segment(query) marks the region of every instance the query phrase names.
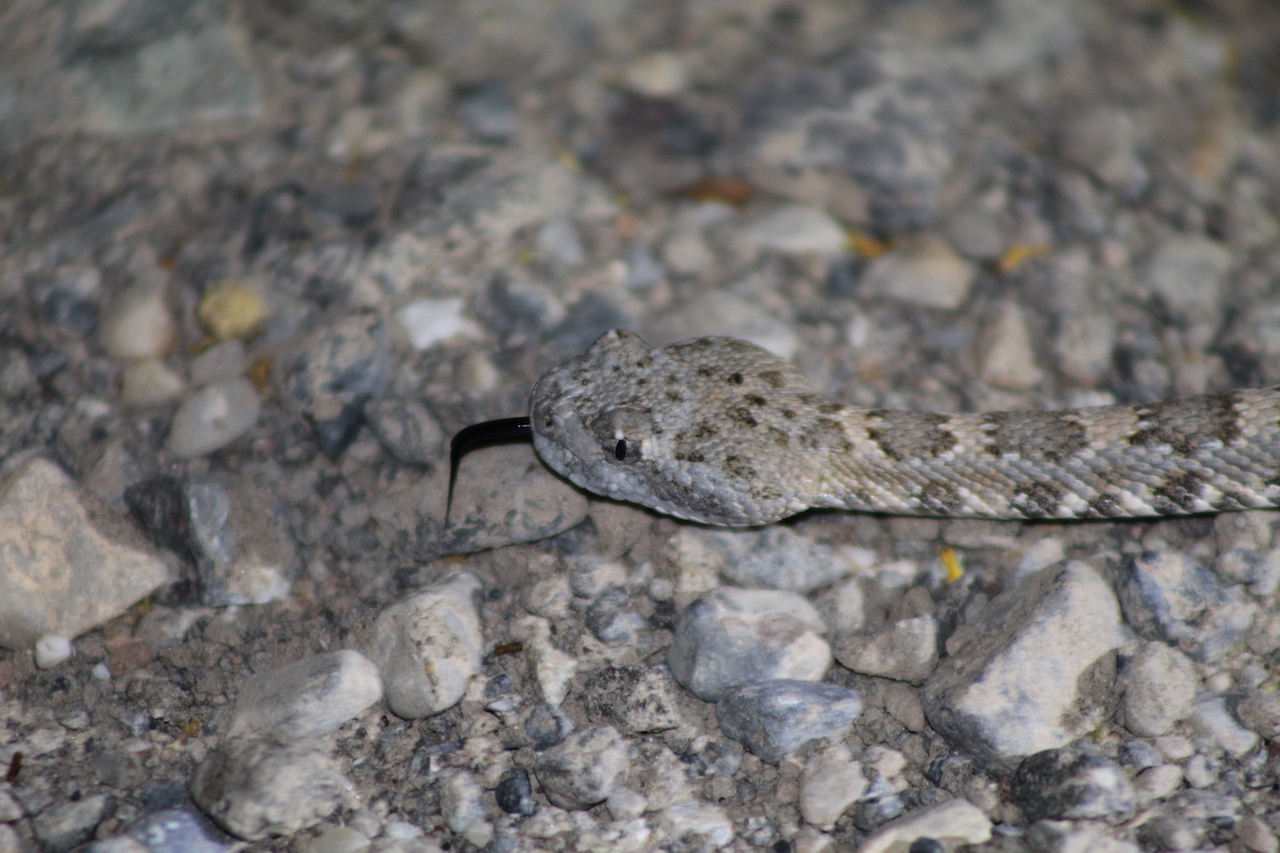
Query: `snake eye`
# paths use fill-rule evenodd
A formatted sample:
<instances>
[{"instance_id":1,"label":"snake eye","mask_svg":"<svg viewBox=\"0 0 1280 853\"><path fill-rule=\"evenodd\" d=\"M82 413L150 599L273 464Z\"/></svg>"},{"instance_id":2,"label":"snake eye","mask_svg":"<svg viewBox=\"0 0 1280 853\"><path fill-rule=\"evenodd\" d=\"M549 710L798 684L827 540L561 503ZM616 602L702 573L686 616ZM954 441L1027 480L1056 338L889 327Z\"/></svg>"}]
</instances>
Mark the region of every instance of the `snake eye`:
<instances>
[{"instance_id":1,"label":"snake eye","mask_svg":"<svg viewBox=\"0 0 1280 853\"><path fill-rule=\"evenodd\" d=\"M627 443L625 439L619 439L616 444L614 450L614 456L619 461L625 461L627 450Z\"/></svg>"}]
</instances>

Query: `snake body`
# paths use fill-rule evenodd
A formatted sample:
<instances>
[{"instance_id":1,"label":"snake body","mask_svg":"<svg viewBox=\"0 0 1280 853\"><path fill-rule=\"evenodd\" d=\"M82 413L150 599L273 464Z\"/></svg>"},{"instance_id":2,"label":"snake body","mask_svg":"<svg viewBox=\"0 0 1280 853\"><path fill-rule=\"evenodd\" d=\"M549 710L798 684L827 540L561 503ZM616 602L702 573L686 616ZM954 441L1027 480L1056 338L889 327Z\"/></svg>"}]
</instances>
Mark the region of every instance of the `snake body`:
<instances>
[{"instance_id":1,"label":"snake body","mask_svg":"<svg viewBox=\"0 0 1280 853\"><path fill-rule=\"evenodd\" d=\"M1238 390L1151 403L1062 410L947 415L852 407L815 392L794 365L750 343L730 338L702 338L655 349L633 333L617 330L602 335L584 354L542 376L532 391L530 420L536 450L549 467L582 488L607 497L634 502L677 517L717 525L767 524L809 508L824 507L908 515L1005 519L1054 519L1155 517L1272 507L1280 503L1280 387Z\"/></svg>"}]
</instances>

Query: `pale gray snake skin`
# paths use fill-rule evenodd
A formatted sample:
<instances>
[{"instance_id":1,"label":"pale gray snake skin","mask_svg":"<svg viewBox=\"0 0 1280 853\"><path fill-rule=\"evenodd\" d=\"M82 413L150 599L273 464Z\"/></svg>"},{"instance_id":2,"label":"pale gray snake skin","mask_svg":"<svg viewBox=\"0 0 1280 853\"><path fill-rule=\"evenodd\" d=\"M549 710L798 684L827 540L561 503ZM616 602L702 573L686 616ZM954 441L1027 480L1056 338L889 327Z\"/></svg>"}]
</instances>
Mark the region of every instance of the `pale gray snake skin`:
<instances>
[{"instance_id":1,"label":"pale gray snake skin","mask_svg":"<svg viewBox=\"0 0 1280 853\"><path fill-rule=\"evenodd\" d=\"M584 354L544 375L533 387L530 418L536 450L549 467L582 488L607 497L634 502L680 518L720 525L767 524L809 508L822 507L910 515L1007 519L1058 519L1155 517L1273 507L1280 501L1280 387L1239 390L1150 403L1064 410L945 415L852 407L815 393L795 366L749 343L729 338L702 338L655 349L633 334L618 329L605 334Z\"/></svg>"}]
</instances>

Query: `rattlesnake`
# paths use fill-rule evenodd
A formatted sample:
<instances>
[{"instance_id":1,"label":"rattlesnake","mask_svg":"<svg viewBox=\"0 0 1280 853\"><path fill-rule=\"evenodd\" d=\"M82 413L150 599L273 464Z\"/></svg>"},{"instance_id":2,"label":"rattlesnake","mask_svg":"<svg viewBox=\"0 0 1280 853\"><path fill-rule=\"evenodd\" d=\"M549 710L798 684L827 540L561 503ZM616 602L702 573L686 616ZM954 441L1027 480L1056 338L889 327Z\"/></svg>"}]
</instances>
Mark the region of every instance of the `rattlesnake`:
<instances>
[{"instance_id":1,"label":"rattlesnake","mask_svg":"<svg viewBox=\"0 0 1280 853\"><path fill-rule=\"evenodd\" d=\"M852 407L815 392L796 367L759 347L731 338L709 336L655 349L634 334L617 329L602 336L584 354L544 375L533 387L529 418L500 422L510 433L531 430L536 451L550 468L584 489L690 520L719 525L767 524L809 508L826 507L909 515L1006 519L1060 519L1170 516L1269 507L1280 505L1280 387L1241 390L1149 403L1063 410L946 415Z\"/></svg>"}]
</instances>

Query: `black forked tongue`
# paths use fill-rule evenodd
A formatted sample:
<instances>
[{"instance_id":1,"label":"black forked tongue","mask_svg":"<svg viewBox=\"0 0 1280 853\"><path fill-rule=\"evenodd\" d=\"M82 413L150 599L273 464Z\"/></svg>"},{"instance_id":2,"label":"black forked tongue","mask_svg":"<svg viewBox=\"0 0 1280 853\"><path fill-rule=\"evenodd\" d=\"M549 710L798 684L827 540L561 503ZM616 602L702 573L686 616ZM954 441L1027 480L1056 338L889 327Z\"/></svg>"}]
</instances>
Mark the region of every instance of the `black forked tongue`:
<instances>
[{"instance_id":1,"label":"black forked tongue","mask_svg":"<svg viewBox=\"0 0 1280 853\"><path fill-rule=\"evenodd\" d=\"M448 527L456 478L461 459L471 450L479 447L502 443L531 440L532 436L530 419L526 416L489 421L468 426L459 431L452 439L450 450L450 471L445 521L445 526Z\"/></svg>"}]
</instances>

